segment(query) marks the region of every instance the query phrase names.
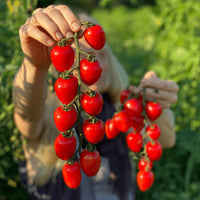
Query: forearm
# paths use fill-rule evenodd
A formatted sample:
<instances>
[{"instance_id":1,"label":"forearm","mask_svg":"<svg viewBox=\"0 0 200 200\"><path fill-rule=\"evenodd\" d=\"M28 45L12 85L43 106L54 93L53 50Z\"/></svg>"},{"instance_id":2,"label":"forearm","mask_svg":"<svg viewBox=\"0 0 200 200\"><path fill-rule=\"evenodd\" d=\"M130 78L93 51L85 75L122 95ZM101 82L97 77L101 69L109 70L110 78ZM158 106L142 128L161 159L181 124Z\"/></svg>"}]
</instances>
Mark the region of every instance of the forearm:
<instances>
[{"instance_id":1,"label":"forearm","mask_svg":"<svg viewBox=\"0 0 200 200\"><path fill-rule=\"evenodd\" d=\"M172 111L169 109L164 109L161 115L155 122L160 128L161 132L161 137L160 135L159 141L165 149L166 148L170 148L174 146L176 142L175 124L174 116Z\"/></svg>"},{"instance_id":2,"label":"forearm","mask_svg":"<svg viewBox=\"0 0 200 200\"><path fill-rule=\"evenodd\" d=\"M25 59L22 65L15 78L13 88L13 102L15 107L14 111L14 115L18 128L21 129L21 132L33 132L30 130L35 130L33 131L38 132L40 128L41 130L41 120L42 120L45 107L45 102L47 90L47 85L46 81L48 72L47 70L37 68L37 67L33 66L26 60Z\"/></svg>"}]
</instances>

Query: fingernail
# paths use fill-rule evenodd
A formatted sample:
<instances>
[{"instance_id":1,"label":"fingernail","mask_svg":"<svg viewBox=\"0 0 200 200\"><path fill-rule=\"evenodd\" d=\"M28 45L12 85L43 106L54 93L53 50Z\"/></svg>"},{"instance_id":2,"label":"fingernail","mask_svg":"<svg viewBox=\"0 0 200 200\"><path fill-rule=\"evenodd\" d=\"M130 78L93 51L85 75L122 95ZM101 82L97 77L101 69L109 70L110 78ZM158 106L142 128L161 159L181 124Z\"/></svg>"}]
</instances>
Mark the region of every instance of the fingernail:
<instances>
[{"instance_id":1,"label":"fingernail","mask_svg":"<svg viewBox=\"0 0 200 200\"><path fill-rule=\"evenodd\" d=\"M66 37L69 38L69 37L73 37L72 31L71 33L70 31L66 33Z\"/></svg>"},{"instance_id":2,"label":"fingernail","mask_svg":"<svg viewBox=\"0 0 200 200\"><path fill-rule=\"evenodd\" d=\"M80 24L76 21L72 23L72 27L74 31L78 31L80 28Z\"/></svg>"},{"instance_id":3,"label":"fingernail","mask_svg":"<svg viewBox=\"0 0 200 200\"><path fill-rule=\"evenodd\" d=\"M60 40L64 37L63 36L60 32L56 32L55 35L57 39L58 40Z\"/></svg>"},{"instance_id":4,"label":"fingernail","mask_svg":"<svg viewBox=\"0 0 200 200\"><path fill-rule=\"evenodd\" d=\"M54 45L54 41L53 41L49 39L47 41L47 45L49 46L53 46Z\"/></svg>"}]
</instances>

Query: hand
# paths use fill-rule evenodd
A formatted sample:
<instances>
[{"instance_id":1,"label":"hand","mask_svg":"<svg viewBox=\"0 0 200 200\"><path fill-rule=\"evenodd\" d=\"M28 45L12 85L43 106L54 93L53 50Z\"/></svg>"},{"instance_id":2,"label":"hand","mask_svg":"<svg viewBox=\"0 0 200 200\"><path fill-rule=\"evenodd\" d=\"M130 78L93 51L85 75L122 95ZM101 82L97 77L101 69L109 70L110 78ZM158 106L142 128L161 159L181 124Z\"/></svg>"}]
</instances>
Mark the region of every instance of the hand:
<instances>
[{"instance_id":1,"label":"hand","mask_svg":"<svg viewBox=\"0 0 200 200\"><path fill-rule=\"evenodd\" d=\"M140 85L139 87L131 86L130 87L130 91L131 89L134 93L138 93L140 89L145 87L146 89L146 96L147 100L151 101L155 99L161 104L163 108L169 108L172 104L176 102L178 98L177 95L179 89L178 85L174 82L173 81L169 81L163 80L157 77L156 73L152 71L150 71L145 74L143 79L141 80ZM156 92L156 90L157 88L158 92Z\"/></svg>"},{"instance_id":2,"label":"hand","mask_svg":"<svg viewBox=\"0 0 200 200\"><path fill-rule=\"evenodd\" d=\"M39 8L34 11L32 17L28 18L25 24L20 27L19 33L21 42L21 46L27 60L33 65L37 67L42 67L48 69L51 63L50 56L49 57L50 50L55 44L55 43L63 38L69 37L73 36L73 32L78 32L81 28L81 24L73 13L68 7L64 5L60 5L56 6L51 5L43 9Z\"/></svg>"}]
</instances>

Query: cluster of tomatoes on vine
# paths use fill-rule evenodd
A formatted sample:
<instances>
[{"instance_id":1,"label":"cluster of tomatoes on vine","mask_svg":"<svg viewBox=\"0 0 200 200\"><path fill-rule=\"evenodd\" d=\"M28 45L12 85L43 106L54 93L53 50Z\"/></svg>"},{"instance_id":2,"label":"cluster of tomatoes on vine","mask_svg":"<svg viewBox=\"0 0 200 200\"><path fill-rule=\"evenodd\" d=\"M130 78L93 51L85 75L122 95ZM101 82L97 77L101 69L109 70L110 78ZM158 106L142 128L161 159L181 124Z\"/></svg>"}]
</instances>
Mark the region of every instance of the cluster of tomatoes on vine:
<instances>
[{"instance_id":1,"label":"cluster of tomatoes on vine","mask_svg":"<svg viewBox=\"0 0 200 200\"><path fill-rule=\"evenodd\" d=\"M149 189L153 185L154 179L154 174L152 170L153 162L160 159L162 154L162 146L157 140L160 136L161 132L159 127L154 121L161 115L162 111L161 105L157 102L151 101L147 101L145 95L145 88L141 90L142 94L137 94L134 96L130 90L126 89L121 92L120 100L122 105L120 111L115 113L112 119L108 119L105 124L105 131L107 138L112 139L114 138L121 132L127 133L126 137L126 141L127 145L131 151L134 159L138 159L139 160L138 164L137 183L138 186L141 191L145 191ZM145 145L145 139L148 140ZM144 134L141 133L145 130Z\"/></svg>"},{"instance_id":2,"label":"cluster of tomatoes on vine","mask_svg":"<svg viewBox=\"0 0 200 200\"><path fill-rule=\"evenodd\" d=\"M81 168L85 174L90 177L96 175L99 170L101 162L101 158L99 152L96 150L95 145L102 140L105 134L104 123L99 119L94 116L98 115L101 111L103 106L103 98L98 92L90 90L87 86L94 84L100 77L102 72L102 68L95 56L81 50L79 46L79 33L75 33L73 37L67 38L62 40L52 49L50 54L52 62L59 74L59 77L56 81L54 86L55 92L62 105L57 108L54 113L54 118L55 124L60 133L55 140L54 146L57 156L61 159L66 161L66 163L63 167L62 171L64 180L67 186L75 190L81 184ZM81 25L86 26L83 36L87 42L93 49L98 50L102 49L105 43L105 34L101 26L87 22ZM79 142L77 142L77 137L74 135L75 125L78 125L78 138ZM81 125L81 117L84 113L87 117ZM83 149L83 139L88 143L87 147ZM81 55L83 54L87 57L81 60ZM70 46L74 43L75 45L75 50ZM76 71L76 76L74 75L73 71Z\"/></svg>"}]
</instances>

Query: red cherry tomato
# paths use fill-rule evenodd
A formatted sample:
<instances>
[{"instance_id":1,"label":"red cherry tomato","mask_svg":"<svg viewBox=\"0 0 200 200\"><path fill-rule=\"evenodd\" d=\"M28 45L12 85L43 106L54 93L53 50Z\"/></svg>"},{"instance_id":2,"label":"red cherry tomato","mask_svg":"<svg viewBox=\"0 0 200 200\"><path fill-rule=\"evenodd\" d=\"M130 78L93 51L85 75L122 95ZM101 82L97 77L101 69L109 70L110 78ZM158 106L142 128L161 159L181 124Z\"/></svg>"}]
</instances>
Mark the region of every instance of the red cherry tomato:
<instances>
[{"instance_id":1,"label":"red cherry tomato","mask_svg":"<svg viewBox=\"0 0 200 200\"><path fill-rule=\"evenodd\" d=\"M130 118L128 114L127 115L126 111L123 110L114 115L114 122L116 126L119 130L123 132L127 132L131 125L130 119L128 118Z\"/></svg>"},{"instance_id":2,"label":"red cherry tomato","mask_svg":"<svg viewBox=\"0 0 200 200\"><path fill-rule=\"evenodd\" d=\"M146 144L146 151L148 156L150 160L155 161L160 159L162 155L162 148L161 144L157 141L153 142L155 143L149 142Z\"/></svg>"},{"instance_id":3,"label":"red cherry tomato","mask_svg":"<svg viewBox=\"0 0 200 200\"><path fill-rule=\"evenodd\" d=\"M86 149L85 149L81 152L80 157L80 164L83 171L86 175L90 177L95 176L98 172L100 167L101 161L101 157L98 151L95 151L97 150L91 152Z\"/></svg>"},{"instance_id":4,"label":"red cherry tomato","mask_svg":"<svg viewBox=\"0 0 200 200\"><path fill-rule=\"evenodd\" d=\"M131 119L131 126L134 130L136 132L141 131L143 129L144 125L144 117L145 116L141 115L138 117L132 116Z\"/></svg>"},{"instance_id":5,"label":"red cherry tomato","mask_svg":"<svg viewBox=\"0 0 200 200\"><path fill-rule=\"evenodd\" d=\"M73 126L75 123L77 119L77 111L73 108L69 109L68 111L64 111L62 107L63 106L58 107L54 112L54 119L57 129L62 132L66 131L73 127Z\"/></svg>"},{"instance_id":6,"label":"red cherry tomato","mask_svg":"<svg viewBox=\"0 0 200 200\"><path fill-rule=\"evenodd\" d=\"M146 132L151 139L156 140L160 137L161 132L159 126L157 124L153 123L153 124L147 126L146 128Z\"/></svg>"},{"instance_id":7,"label":"red cherry tomato","mask_svg":"<svg viewBox=\"0 0 200 200\"><path fill-rule=\"evenodd\" d=\"M140 117L143 110L142 104L137 99L133 98L131 99L126 101L124 105L124 108L125 110L128 114L130 116Z\"/></svg>"},{"instance_id":8,"label":"red cherry tomato","mask_svg":"<svg viewBox=\"0 0 200 200\"><path fill-rule=\"evenodd\" d=\"M126 90L122 90L120 94L120 101L122 105L124 102L128 97L131 92L130 90L124 89Z\"/></svg>"},{"instance_id":9,"label":"red cherry tomato","mask_svg":"<svg viewBox=\"0 0 200 200\"><path fill-rule=\"evenodd\" d=\"M76 149L76 138L73 134L71 137L66 137L61 134L59 134L56 138L54 145L55 151L57 155L60 159L67 160L71 158L74 154Z\"/></svg>"},{"instance_id":10,"label":"red cherry tomato","mask_svg":"<svg viewBox=\"0 0 200 200\"><path fill-rule=\"evenodd\" d=\"M90 85L94 84L100 77L102 72L102 67L100 65L98 61L91 62L86 59L82 59L84 60L81 60L80 65L80 73L81 79L85 84Z\"/></svg>"},{"instance_id":11,"label":"red cherry tomato","mask_svg":"<svg viewBox=\"0 0 200 200\"><path fill-rule=\"evenodd\" d=\"M162 111L162 107L159 103L151 102L147 102L145 108L145 110L146 114L151 121L154 121L155 120L161 115Z\"/></svg>"},{"instance_id":12,"label":"red cherry tomato","mask_svg":"<svg viewBox=\"0 0 200 200\"><path fill-rule=\"evenodd\" d=\"M67 79L58 78L55 83L54 87L56 94L58 98L62 103L67 105L68 104L76 97L78 89L78 80L75 76L69 75L71 76Z\"/></svg>"},{"instance_id":13,"label":"red cherry tomato","mask_svg":"<svg viewBox=\"0 0 200 200\"><path fill-rule=\"evenodd\" d=\"M78 188L81 182L81 171L80 164L76 161L75 160L73 164L68 164L66 163L63 167L62 171L63 177L65 182L68 187L74 189Z\"/></svg>"},{"instance_id":14,"label":"red cherry tomato","mask_svg":"<svg viewBox=\"0 0 200 200\"><path fill-rule=\"evenodd\" d=\"M142 148L143 144L143 139L142 135L138 132L136 133L129 133L126 137L126 142L128 146L130 149L131 150L134 152L140 152Z\"/></svg>"},{"instance_id":15,"label":"red cherry tomato","mask_svg":"<svg viewBox=\"0 0 200 200\"><path fill-rule=\"evenodd\" d=\"M154 180L154 173L151 171L139 171L137 174L137 184L140 190L143 192L149 189L150 189L153 184Z\"/></svg>"},{"instance_id":16,"label":"red cherry tomato","mask_svg":"<svg viewBox=\"0 0 200 200\"><path fill-rule=\"evenodd\" d=\"M147 158L143 157L139 160L138 165L138 167L140 171L150 171L151 170L153 166L153 162Z\"/></svg>"},{"instance_id":17,"label":"red cherry tomato","mask_svg":"<svg viewBox=\"0 0 200 200\"><path fill-rule=\"evenodd\" d=\"M94 116L97 115L101 112L103 105L103 99L101 95L100 94L96 92L95 95L96 96L89 96L89 94L83 93L80 100L81 106L85 112L86 112L90 115Z\"/></svg>"},{"instance_id":18,"label":"red cherry tomato","mask_svg":"<svg viewBox=\"0 0 200 200\"><path fill-rule=\"evenodd\" d=\"M74 62L75 55L74 51L71 46L67 45L63 47L61 47L57 45L52 49L50 54L51 60L54 66L59 72L63 72L70 69Z\"/></svg>"},{"instance_id":19,"label":"red cherry tomato","mask_svg":"<svg viewBox=\"0 0 200 200\"><path fill-rule=\"evenodd\" d=\"M105 132L104 127L104 123L100 120L98 118L98 121L94 123L93 122L89 120L85 120L82 127L83 131L84 134L86 138L90 143L95 144L99 142L103 139Z\"/></svg>"},{"instance_id":20,"label":"red cherry tomato","mask_svg":"<svg viewBox=\"0 0 200 200\"><path fill-rule=\"evenodd\" d=\"M114 139L120 132L120 130L116 127L113 119L108 119L107 121L106 119L105 126L105 133L108 139Z\"/></svg>"},{"instance_id":21,"label":"red cherry tomato","mask_svg":"<svg viewBox=\"0 0 200 200\"><path fill-rule=\"evenodd\" d=\"M102 27L101 26L96 24L96 25L86 28L86 30L84 32L84 37L88 44L93 48L97 50L99 50L103 48L105 44L105 33Z\"/></svg>"}]
</instances>

